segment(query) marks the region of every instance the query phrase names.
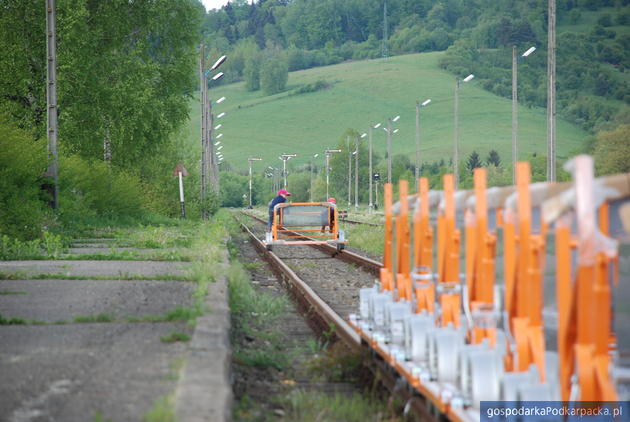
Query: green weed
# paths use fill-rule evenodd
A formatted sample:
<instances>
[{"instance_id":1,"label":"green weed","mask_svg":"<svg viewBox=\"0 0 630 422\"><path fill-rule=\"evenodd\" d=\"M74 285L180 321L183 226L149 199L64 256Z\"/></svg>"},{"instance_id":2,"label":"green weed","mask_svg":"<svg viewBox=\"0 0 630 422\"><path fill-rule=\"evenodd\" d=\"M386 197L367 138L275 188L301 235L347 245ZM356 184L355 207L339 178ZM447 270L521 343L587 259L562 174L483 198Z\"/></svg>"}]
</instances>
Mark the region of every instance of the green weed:
<instances>
[{"instance_id":1,"label":"green weed","mask_svg":"<svg viewBox=\"0 0 630 422\"><path fill-rule=\"evenodd\" d=\"M93 315L81 316L77 316L72 320L76 323L108 323L113 322L117 319L112 314L99 313L101 314Z\"/></svg>"},{"instance_id":2,"label":"green weed","mask_svg":"<svg viewBox=\"0 0 630 422\"><path fill-rule=\"evenodd\" d=\"M188 342L191 338L188 334L176 331L171 333L166 336L163 336L160 338L162 342L167 343L184 342Z\"/></svg>"},{"instance_id":3,"label":"green weed","mask_svg":"<svg viewBox=\"0 0 630 422\"><path fill-rule=\"evenodd\" d=\"M330 421L359 422L383 420L394 421L384 402L355 393L351 395L343 394L338 394L329 395L324 393L301 390L294 390L281 399L286 412L285 418L293 422Z\"/></svg>"},{"instance_id":4,"label":"green weed","mask_svg":"<svg viewBox=\"0 0 630 422\"><path fill-rule=\"evenodd\" d=\"M28 293L24 291L8 291L4 290L6 291L0 291L0 295L25 295Z\"/></svg>"},{"instance_id":5,"label":"green weed","mask_svg":"<svg viewBox=\"0 0 630 422\"><path fill-rule=\"evenodd\" d=\"M49 232L44 232L42 239L37 239L28 241L24 241L4 235L0 236L0 260L15 260L38 259L54 259L62 254L67 248L67 247L61 236L53 234Z\"/></svg>"},{"instance_id":6,"label":"green weed","mask_svg":"<svg viewBox=\"0 0 630 422\"><path fill-rule=\"evenodd\" d=\"M153 404L153 406L143 417L143 422L175 422L174 405L174 399L172 395L159 397Z\"/></svg>"},{"instance_id":7,"label":"green weed","mask_svg":"<svg viewBox=\"0 0 630 422\"><path fill-rule=\"evenodd\" d=\"M1 313L0 316L0 325L27 325L28 321L22 318L5 318Z\"/></svg>"}]
</instances>

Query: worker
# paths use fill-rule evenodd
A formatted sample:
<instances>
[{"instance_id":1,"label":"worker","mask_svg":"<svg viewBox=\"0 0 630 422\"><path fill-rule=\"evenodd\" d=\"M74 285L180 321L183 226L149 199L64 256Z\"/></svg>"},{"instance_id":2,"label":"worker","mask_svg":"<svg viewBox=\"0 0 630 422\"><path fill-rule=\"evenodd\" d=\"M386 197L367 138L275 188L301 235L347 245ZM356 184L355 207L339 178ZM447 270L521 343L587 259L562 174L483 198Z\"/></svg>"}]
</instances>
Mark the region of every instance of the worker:
<instances>
[{"instance_id":1,"label":"worker","mask_svg":"<svg viewBox=\"0 0 630 422\"><path fill-rule=\"evenodd\" d=\"M277 192L277 196L272 199L269 203L269 218L267 227L269 232L272 226L275 206L278 204L286 202L287 196L291 196L291 193L284 189L281 189Z\"/></svg>"},{"instance_id":2,"label":"worker","mask_svg":"<svg viewBox=\"0 0 630 422\"><path fill-rule=\"evenodd\" d=\"M327 199L327 202L332 204L335 205L335 207L330 207L329 209L328 226L330 231L332 232L332 230L334 219L335 212L336 203L336 199L332 197ZM321 230L322 234L326 229L326 225L322 226Z\"/></svg>"}]
</instances>

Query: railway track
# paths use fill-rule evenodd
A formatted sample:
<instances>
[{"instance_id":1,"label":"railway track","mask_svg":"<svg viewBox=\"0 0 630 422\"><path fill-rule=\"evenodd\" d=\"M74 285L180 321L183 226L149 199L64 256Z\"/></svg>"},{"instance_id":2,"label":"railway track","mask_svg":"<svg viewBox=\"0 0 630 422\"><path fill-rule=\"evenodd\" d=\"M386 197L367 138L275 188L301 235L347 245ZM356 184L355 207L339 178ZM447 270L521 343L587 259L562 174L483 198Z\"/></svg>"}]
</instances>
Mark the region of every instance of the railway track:
<instances>
[{"instance_id":1,"label":"railway track","mask_svg":"<svg viewBox=\"0 0 630 422\"><path fill-rule=\"evenodd\" d=\"M368 357L365 363L379 381L395 396L405 403L405 411L410 412L419 419L425 421L437 421L431 405L425 398L420 396L400 377L392 366L371 350L348 322L348 316L358 309L360 288L372 286L376 275L381 267L381 263L346 250L339 252L335 248L327 245L293 246L276 246L273 251L268 251L260 239L264 238L266 221L250 214L241 213L255 224L248 224L237 218L243 231L247 233L252 244L270 265L277 277L291 294L309 323L319 333L325 333L341 341L352 349L363 349Z\"/></svg>"}]
</instances>

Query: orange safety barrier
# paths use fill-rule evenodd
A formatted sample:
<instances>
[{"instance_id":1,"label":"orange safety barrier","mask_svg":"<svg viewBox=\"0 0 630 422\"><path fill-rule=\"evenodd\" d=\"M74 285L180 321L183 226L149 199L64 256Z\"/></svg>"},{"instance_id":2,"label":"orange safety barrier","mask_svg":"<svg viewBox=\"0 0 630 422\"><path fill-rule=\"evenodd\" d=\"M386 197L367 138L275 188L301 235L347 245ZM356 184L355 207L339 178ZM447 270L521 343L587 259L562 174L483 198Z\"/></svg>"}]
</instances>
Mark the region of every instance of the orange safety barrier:
<instances>
[{"instance_id":1,"label":"orange safety barrier","mask_svg":"<svg viewBox=\"0 0 630 422\"><path fill-rule=\"evenodd\" d=\"M532 234L532 215L529 186L530 182L530 167L528 162L518 162L517 167L517 207L518 237L516 231L514 217L505 223L506 277L506 304L510 320L510 330L513 334L516 345L516 356L507 356L506 363L507 371L524 371L528 369L531 363L535 363L538 369L540 381L545 381L545 345L542 321L542 261L544 253L544 243L541 235ZM515 260L508 263L508 250L510 260Z\"/></svg>"},{"instance_id":2,"label":"orange safety barrier","mask_svg":"<svg viewBox=\"0 0 630 422\"><path fill-rule=\"evenodd\" d=\"M572 239L568 222L562 219L556 226L557 289L559 322L558 339L558 350L560 358L560 380L562 400L572 399L586 401L617 401L617 395L610 375L611 357L609 352L614 336L611 329L612 314L611 309L611 287L609 283L609 275L612 269L616 269L613 258L609 257L597 244L595 228L598 224L593 197L594 185L592 157L579 156L575 158L576 207L578 231L576 240ZM577 247L578 257L575 284L571 285L571 259L570 251L572 247ZM608 230L607 205L600 209L599 222L600 228L605 234ZM573 374L577 375L577 381L572 383Z\"/></svg>"},{"instance_id":3,"label":"orange safety barrier","mask_svg":"<svg viewBox=\"0 0 630 422\"><path fill-rule=\"evenodd\" d=\"M466 257L467 273L468 305L473 315L477 313L494 313L494 287L496 243L496 235L488 231L488 213L486 197L486 170L482 168L474 169L475 212L473 217L471 212L467 210L466 229ZM473 326L469 334L470 342L476 344L487 338L492 347L496 342L496 327L488 326Z\"/></svg>"},{"instance_id":4,"label":"orange safety barrier","mask_svg":"<svg viewBox=\"0 0 630 422\"><path fill-rule=\"evenodd\" d=\"M434 312L435 290L432 279L433 257L433 230L430 224L429 195L429 187L427 177L419 178L419 207L416 208L413 219L414 235L414 270L418 276L422 276L427 279L421 285L417 284L415 288L416 304L416 312L419 313L425 311L432 314Z\"/></svg>"},{"instance_id":5,"label":"orange safety barrier","mask_svg":"<svg viewBox=\"0 0 630 422\"><path fill-rule=\"evenodd\" d=\"M408 180L399 180L400 210L396 220L396 241L397 249L396 283L398 291L398 299L411 300L412 295L410 271L410 234L408 222L408 213L409 209L407 196L408 194Z\"/></svg>"},{"instance_id":6,"label":"orange safety barrier","mask_svg":"<svg viewBox=\"0 0 630 422\"><path fill-rule=\"evenodd\" d=\"M384 209L385 219L384 242L383 267L380 270L380 280L383 290L393 290L393 259L392 255L393 237L392 206L393 197L392 184L388 183L384 185Z\"/></svg>"},{"instance_id":7,"label":"orange safety barrier","mask_svg":"<svg viewBox=\"0 0 630 422\"><path fill-rule=\"evenodd\" d=\"M446 326L451 323L458 328L460 324L461 294L460 295L459 271L460 231L456 228L454 194L454 175L448 174L443 176L444 194L444 213L438 217L438 274L439 282L437 286L441 310L440 321L442 326Z\"/></svg>"}]
</instances>

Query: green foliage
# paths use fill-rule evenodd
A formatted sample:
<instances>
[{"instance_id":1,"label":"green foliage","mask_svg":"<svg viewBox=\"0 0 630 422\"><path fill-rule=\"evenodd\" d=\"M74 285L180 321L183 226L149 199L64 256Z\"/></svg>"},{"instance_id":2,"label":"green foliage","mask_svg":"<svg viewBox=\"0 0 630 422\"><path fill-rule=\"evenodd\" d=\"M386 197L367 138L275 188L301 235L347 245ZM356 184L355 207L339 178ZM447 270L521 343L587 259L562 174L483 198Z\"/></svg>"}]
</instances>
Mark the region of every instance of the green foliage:
<instances>
[{"instance_id":1,"label":"green foliage","mask_svg":"<svg viewBox=\"0 0 630 422\"><path fill-rule=\"evenodd\" d=\"M175 422L175 401L172 395L160 397L153 402L153 406L143 417L143 422Z\"/></svg>"},{"instance_id":2,"label":"green foliage","mask_svg":"<svg viewBox=\"0 0 630 422\"><path fill-rule=\"evenodd\" d=\"M492 149L489 153L487 159L486 157L486 161L487 165L491 166L500 167L501 165L501 159L499 154L496 150Z\"/></svg>"},{"instance_id":3,"label":"green foliage","mask_svg":"<svg viewBox=\"0 0 630 422\"><path fill-rule=\"evenodd\" d=\"M248 178L232 172L221 172L220 185L220 189L221 205L224 207L241 207L245 205L248 192Z\"/></svg>"},{"instance_id":4,"label":"green foliage","mask_svg":"<svg viewBox=\"0 0 630 422\"><path fill-rule=\"evenodd\" d=\"M50 199L45 193L40 190L40 186L44 181L42 175L46 170L46 159L45 146L43 142L34 141L29 134L10 123L6 115L0 114L0 232L9 236L24 239L31 239L39 237L44 223L46 201Z\"/></svg>"},{"instance_id":5,"label":"green foliage","mask_svg":"<svg viewBox=\"0 0 630 422\"><path fill-rule=\"evenodd\" d=\"M80 316L75 317L73 321L76 323L108 323L116 321L116 317L110 314L101 313L96 315Z\"/></svg>"},{"instance_id":6,"label":"green foliage","mask_svg":"<svg viewBox=\"0 0 630 422\"><path fill-rule=\"evenodd\" d=\"M261 88L266 95L270 95L275 94L284 90L288 80L288 63L285 53L277 49L268 49L263 52L263 58L260 71L260 84Z\"/></svg>"},{"instance_id":7,"label":"green foliage","mask_svg":"<svg viewBox=\"0 0 630 422\"><path fill-rule=\"evenodd\" d=\"M6 235L0 236L0 260L15 260L36 259L47 258L54 259L59 257L67 248L62 240L61 236L47 232L43 232L43 239L36 239L28 241L23 241L19 239L11 238Z\"/></svg>"},{"instance_id":8,"label":"green foliage","mask_svg":"<svg viewBox=\"0 0 630 422\"><path fill-rule=\"evenodd\" d=\"M261 86L260 79L261 55L258 51L254 51L252 54L246 57L244 62L243 75L245 79L245 89L248 91L255 91L259 90Z\"/></svg>"},{"instance_id":9,"label":"green foliage","mask_svg":"<svg viewBox=\"0 0 630 422\"><path fill-rule=\"evenodd\" d=\"M81 0L57 2L58 99L60 144L68 151L92 159L103 157L103 139L110 138L113 163L130 169L142 156L154 152L187 117L187 98L196 86L195 75L198 30L203 10L195 0L140 2L94 2ZM0 25L0 49L5 52L0 59L0 92L4 93L0 101L0 109L8 110L20 123L33 128L39 136L44 136L46 124L45 113L46 51L43 40L35 34L45 33L45 10L37 0L4 2Z\"/></svg>"},{"instance_id":10,"label":"green foliage","mask_svg":"<svg viewBox=\"0 0 630 422\"><path fill-rule=\"evenodd\" d=\"M467 168L471 174L474 170L474 169L482 167L482 163L478 153L474 150L473 150L471 154L469 156L466 161L466 166Z\"/></svg>"},{"instance_id":11,"label":"green foliage","mask_svg":"<svg viewBox=\"0 0 630 422\"><path fill-rule=\"evenodd\" d=\"M594 148L594 156L597 173L601 175L630 172L630 125L626 123L613 130L600 132L597 136Z\"/></svg>"},{"instance_id":12,"label":"green foliage","mask_svg":"<svg viewBox=\"0 0 630 422\"><path fill-rule=\"evenodd\" d=\"M90 218L117 216L139 217L144 212L143 187L139 178L128 172L109 165L101 161L89 162L77 156L71 156L60 159L60 216L63 221L71 225Z\"/></svg>"},{"instance_id":13,"label":"green foliage","mask_svg":"<svg viewBox=\"0 0 630 422\"><path fill-rule=\"evenodd\" d=\"M356 422L363 422L367 420L374 420L375 415L380 415L385 418L388 410L384 402L358 394L348 395L337 394L331 395L296 390L283 399L288 409L287 418L292 421L299 422L315 421L316 420Z\"/></svg>"}]
</instances>

